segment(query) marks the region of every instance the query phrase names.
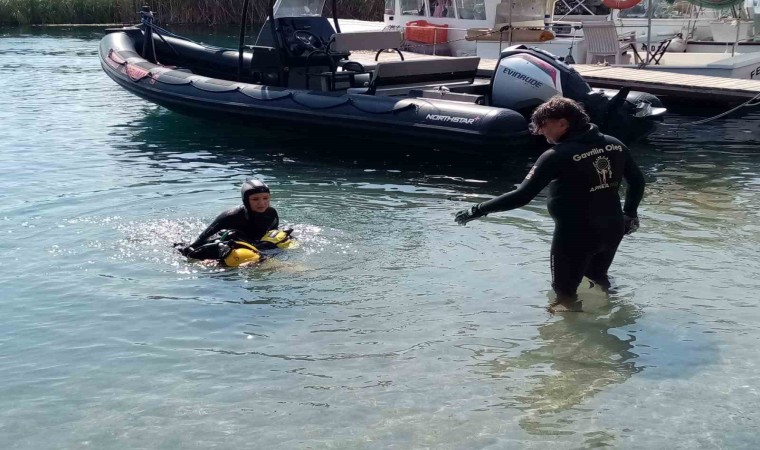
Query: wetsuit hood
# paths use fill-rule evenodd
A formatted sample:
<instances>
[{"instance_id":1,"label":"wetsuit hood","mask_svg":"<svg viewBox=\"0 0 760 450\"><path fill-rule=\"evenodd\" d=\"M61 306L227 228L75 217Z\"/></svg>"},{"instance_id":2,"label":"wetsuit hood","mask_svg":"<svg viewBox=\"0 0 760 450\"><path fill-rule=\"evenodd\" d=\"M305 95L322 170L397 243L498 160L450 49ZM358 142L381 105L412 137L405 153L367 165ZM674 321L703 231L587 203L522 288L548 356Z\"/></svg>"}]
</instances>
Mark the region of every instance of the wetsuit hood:
<instances>
[{"instance_id":1,"label":"wetsuit hood","mask_svg":"<svg viewBox=\"0 0 760 450\"><path fill-rule=\"evenodd\" d=\"M252 179L250 180L246 180L241 187L241 195L243 204L245 209L248 214L255 213L250 208L248 200L249 196L259 193L270 193L270 189L266 184L261 181L257 179Z\"/></svg>"}]
</instances>

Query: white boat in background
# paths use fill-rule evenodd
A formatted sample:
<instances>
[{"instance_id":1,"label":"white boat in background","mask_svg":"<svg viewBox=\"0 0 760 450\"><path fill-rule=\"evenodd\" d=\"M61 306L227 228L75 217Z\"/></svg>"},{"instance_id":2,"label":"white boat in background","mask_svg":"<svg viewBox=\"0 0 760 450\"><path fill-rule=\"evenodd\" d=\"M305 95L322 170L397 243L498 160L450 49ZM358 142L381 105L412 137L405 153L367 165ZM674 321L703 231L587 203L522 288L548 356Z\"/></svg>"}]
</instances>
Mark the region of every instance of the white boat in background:
<instances>
[{"instance_id":1,"label":"white boat in background","mask_svg":"<svg viewBox=\"0 0 760 450\"><path fill-rule=\"evenodd\" d=\"M500 0L385 0L384 23L389 29L403 29L407 38L418 52L456 56L477 56L496 59L501 49L516 43L525 43L561 56L567 54L568 50L579 41L571 36L560 36L550 28L554 0L547 0L543 3L532 0L516 0L512 2Z\"/></svg>"},{"instance_id":2,"label":"white boat in background","mask_svg":"<svg viewBox=\"0 0 760 450\"><path fill-rule=\"evenodd\" d=\"M341 32L379 31L383 31L387 25L383 22L369 21L365 21L353 19L345 19L341 18L340 22Z\"/></svg>"},{"instance_id":3,"label":"white boat in background","mask_svg":"<svg viewBox=\"0 0 760 450\"><path fill-rule=\"evenodd\" d=\"M646 61L648 49L653 52L663 41L672 39L665 55L658 59L658 64L646 64L646 69L737 78L760 78L760 43L752 40L755 34L753 20L721 19L721 11L704 9L682 0L669 4L662 0L646 0L628 9L610 11L600 6L601 0L560 0L566 13L557 13L554 0L538 1L529 0L385 0L384 29L403 29L408 42L408 50L420 53L459 56L477 56L495 60L502 50L510 45L525 44L565 58L568 62L587 63L587 46L582 27L585 22L614 21L619 35L626 35ZM754 0L745 0L742 17L754 20ZM642 67L631 56L635 52L629 51L623 66Z\"/></svg>"}]
</instances>

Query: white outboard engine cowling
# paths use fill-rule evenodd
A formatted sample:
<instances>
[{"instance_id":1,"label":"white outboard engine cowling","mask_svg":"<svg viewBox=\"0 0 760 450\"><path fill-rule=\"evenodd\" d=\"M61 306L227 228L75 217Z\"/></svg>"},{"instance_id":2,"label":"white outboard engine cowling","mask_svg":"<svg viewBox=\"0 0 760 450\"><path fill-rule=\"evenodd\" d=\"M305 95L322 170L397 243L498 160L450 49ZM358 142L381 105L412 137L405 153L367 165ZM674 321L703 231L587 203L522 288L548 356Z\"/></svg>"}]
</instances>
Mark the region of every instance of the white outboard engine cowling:
<instances>
[{"instance_id":1,"label":"white outboard engine cowling","mask_svg":"<svg viewBox=\"0 0 760 450\"><path fill-rule=\"evenodd\" d=\"M542 59L527 53L518 53L500 59L493 77L492 96L492 104L498 106L520 111L534 108L556 95L563 95L561 73L558 69Z\"/></svg>"},{"instance_id":2,"label":"white outboard engine cowling","mask_svg":"<svg viewBox=\"0 0 760 450\"><path fill-rule=\"evenodd\" d=\"M502 51L492 78L491 87L491 106L506 108L516 111L527 119L537 107L555 95L560 95L581 103L593 122L603 131L625 141L629 137L644 136L654 129L654 123L661 121L661 117L665 110L657 97L643 92L633 92L626 88L618 91L610 90L594 90L575 69L546 51L517 44Z\"/></svg>"}]
</instances>

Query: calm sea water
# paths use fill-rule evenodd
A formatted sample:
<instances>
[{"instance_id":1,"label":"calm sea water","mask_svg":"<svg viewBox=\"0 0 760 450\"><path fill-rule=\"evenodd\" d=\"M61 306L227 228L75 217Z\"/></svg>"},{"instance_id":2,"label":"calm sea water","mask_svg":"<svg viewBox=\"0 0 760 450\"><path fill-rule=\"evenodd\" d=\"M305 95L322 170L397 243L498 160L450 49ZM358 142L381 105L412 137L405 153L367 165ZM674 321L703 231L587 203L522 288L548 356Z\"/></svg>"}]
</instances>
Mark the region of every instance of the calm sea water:
<instances>
[{"instance_id":1,"label":"calm sea water","mask_svg":"<svg viewBox=\"0 0 760 450\"><path fill-rule=\"evenodd\" d=\"M301 136L298 129L276 132L225 126L179 116L127 94L101 72L96 51L100 33L96 30L22 32L4 29L0 42L0 439L3 449L117 448L446 449L563 448L757 448L760 394L759 238L760 234L760 113L750 113L695 127L665 127L634 150L649 183L641 210L642 230L624 241L612 271L617 288L610 297L582 290L587 312L563 317L548 315L550 221L541 197L522 210L494 215L463 228L453 224L455 210L510 189L521 180L534 157L526 155L490 160L402 149L392 153L354 141L335 153L330 138ZM253 269L227 270L189 263L172 250L171 243L194 238L219 211L238 204L238 184L251 175L269 182L283 222L294 227L303 246ZM670 116L669 123L686 123L696 116Z\"/></svg>"}]
</instances>

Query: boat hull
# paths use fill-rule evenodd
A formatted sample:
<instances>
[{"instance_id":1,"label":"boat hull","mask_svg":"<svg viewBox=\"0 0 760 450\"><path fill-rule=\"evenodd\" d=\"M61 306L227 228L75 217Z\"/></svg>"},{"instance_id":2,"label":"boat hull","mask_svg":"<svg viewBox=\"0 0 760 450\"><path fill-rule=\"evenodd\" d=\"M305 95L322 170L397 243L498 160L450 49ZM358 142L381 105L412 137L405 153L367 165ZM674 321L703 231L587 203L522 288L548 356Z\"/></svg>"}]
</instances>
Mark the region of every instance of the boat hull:
<instances>
[{"instance_id":1,"label":"boat hull","mask_svg":"<svg viewBox=\"0 0 760 450\"><path fill-rule=\"evenodd\" d=\"M239 123L253 127L279 126L291 129L316 128L339 137L343 135L360 135L367 139L398 141L414 146L439 147L452 147L465 152L500 152L542 146L541 140L530 134L524 116L509 109L423 98L404 98L291 89L236 82L202 76L148 62L135 49L140 47L133 32L112 32L102 39L99 50L101 65L106 74L126 90L146 100L187 115Z\"/></svg>"}]
</instances>

